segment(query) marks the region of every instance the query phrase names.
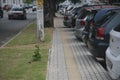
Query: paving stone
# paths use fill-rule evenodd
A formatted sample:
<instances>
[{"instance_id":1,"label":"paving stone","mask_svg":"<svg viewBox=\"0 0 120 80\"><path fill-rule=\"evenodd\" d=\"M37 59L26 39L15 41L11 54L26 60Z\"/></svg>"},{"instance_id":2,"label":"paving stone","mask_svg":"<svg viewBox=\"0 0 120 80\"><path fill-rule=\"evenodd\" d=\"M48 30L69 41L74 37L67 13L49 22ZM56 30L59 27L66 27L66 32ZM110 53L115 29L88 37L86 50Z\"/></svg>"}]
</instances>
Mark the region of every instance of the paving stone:
<instances>
[{"instance_id":1,"label":"paving stone","mask_svg":"<svg viewBox=\"0 0 120 80\"><path fill-rule=\"evenodd\" d=\"M49 58L47 71L47 75L46 80L69 80L68 73L66 65L65 55L64 54L64 50L63 46L64 46L61 35L61 31L64 31L67 35L67 40L69 44L67 44L71 49L75 60L75 64L77 64L77 68L79 72L79 74L81 78L80 80L111 80L111 79L108 74L102 66L96 61L95 61L93 57L88 50L84 43L77 40L74 35L74 29L70 28L63 28L63 19L61 18L55 18L55 31L54 29L53 34L52 45L51 50L49 54ZM73 72L72 74L74 74Z\"/></svg>"}]
</instances>

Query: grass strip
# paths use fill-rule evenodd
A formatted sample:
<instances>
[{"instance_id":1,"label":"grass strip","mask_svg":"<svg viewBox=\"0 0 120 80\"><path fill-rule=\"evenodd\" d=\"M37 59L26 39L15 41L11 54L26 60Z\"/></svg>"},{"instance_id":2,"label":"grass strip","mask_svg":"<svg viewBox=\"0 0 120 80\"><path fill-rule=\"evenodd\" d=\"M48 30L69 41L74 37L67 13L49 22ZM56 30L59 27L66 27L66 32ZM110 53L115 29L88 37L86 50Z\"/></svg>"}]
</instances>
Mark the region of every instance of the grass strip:
<instances>
[{"instance_id":1,"label":"grass strip","mask_svg":"<svg viewBox=\"0 0 120 80\"><path fill-rule=\"evenodd\" d=\"M48 54L50 46L52 33L52 28L45 28L45 40L44 42L40 42L38 43L36 35L36 24L34 23L30 25L24 30L23 30L21 34L20 34L14 39L10 42L4 47L0 49L0 80L45 80L46 76L47 64L48 58ZM29 62L32 60L32 56L34 53L34 51L35 45L39 45L41 57L41 61Z\"/></svg>"}]
</instances>

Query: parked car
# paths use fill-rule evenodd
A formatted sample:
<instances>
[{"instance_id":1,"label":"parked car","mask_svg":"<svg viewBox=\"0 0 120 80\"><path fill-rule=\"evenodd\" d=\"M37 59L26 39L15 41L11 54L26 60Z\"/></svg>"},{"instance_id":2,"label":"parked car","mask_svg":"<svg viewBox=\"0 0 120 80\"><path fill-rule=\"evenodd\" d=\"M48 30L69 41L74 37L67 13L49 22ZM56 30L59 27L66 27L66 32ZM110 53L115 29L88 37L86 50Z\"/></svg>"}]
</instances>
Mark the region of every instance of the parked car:
<instances>
[{"instance_id":1,"label":"parked car","mask_svg":"<svg viewBox=\"0 0 120 80\"><path fill-rule=\"evenodd\" d=\"M116 80L120 80L120 20L119 22L120 16L120 12L116 17L117 20L119 20L115 22L118 22L116 24L118 25L111 25L115 27L115 29L114 27L110 33L110 42L109 46L106 51L106 63L108 72L110 75L112 79Z\"/></svg>"},{"instance_id":2,"label":"parked car","mask_svg":"<svg viewBox=\"0 0 120 80\"><path fill-rule=\"evenodd\" d=\"M110 10L116 6L102 6L101 8L97 8L93 9L92 10L88 16L88 19L86 21L87 24L85 25L83 30L81 31L82 35L81 34L82 40L87 46L87 41L89 36L89 32L90 26L93 26L93 23L98 21L99 20L105 15L108 13L106 12L112 11Z\"/></svg>"},{"instance_id":3,"label":"parked car","mask_svg":"<svg viewBox=\"0 0 120 80\"><path fill-rule=\"evenodd\" d=\"M63 15L64 15L67 8L67 7L72 5L74 4L70 2L72 1L64 1L64 2L59 4L59 13Z\"/></svg>"},{"instance_id":4,"label":"parked car","mask_svg":"<svg viewBox=\"0 0 120 80\"><path fill-rule=\"evenodd\" d=\"M78 4L74 5L74 6L71 10L67 12L68 13L64 15L64 19L63 22L66 27L74 28L75 26L76 19L79 14L80 14L83 7L89 6L90 5L82 4Z\"/></svg>"},{"instance_id":5,"label":"parked car","mask_svg":"<svg viewBox=\"0 0 120 80\"><path fill-rule=\"evenodd\" d=\"M88 28L89 24L94 17L95 15L100 9L104 8L113 7L111 6L105 5L107 6L103 5L105 6L99 5L90 5L92 6L84 7L83 8L76 19L75 30L75 34L76 38L80 39L81 41L82 39L83 34L83 30L84 30L87 25ZM100 15L99 18L101 17Z\"/></svg>"},{"instance_id":6,"label":"parked car","mask_svg":"<svg viewBox=\"0 0 120 80\"><path fill-rule=\"evenodd\" d=\"M12 7L13 6L8 4L3 6L3 10L9 11Z\"/></svg>"},{"instance_id":7,"label":"parked car","mask_svg":"<svg viewBox=\"0 0 120 80\"><path fill-rule=\"evenodd\" d=\"M26 19L27 17L26 16L26 12L24 8L20 7L15 7L11 9L8 14L8 18L9 20L12 19Z\"/></svg>"},{"instance_id":8,"label":"parked car","mask_svg":"<svg viewBox=\"0 0 120 80\"><path fill-rule=\"evenodd\" d=\"M90 14L90 13L92 9L92 7L86 7L82 8L82 9L78 15L75 21L75 33L74 33L76 38L80 40L81 40L82 35L81 30L83 30L85 25L87 24L86 21L88 17L87 15Z\"/></svg>"},{"instance_id":9,"label":"parked car","mask_svg":"<svg viewBox=\"0 0 120 80\"><path fill-rule=\"evenodd\" d=\"M95 23L95 20L92 26L90 26L89 38L87 42L88 47L90 51L93 55L93 56L98 57L105 59L105 52L109 44L109 33L113 27L117 25L119 23L116 21L119 21L115 16L118 12L119 14L120 8L111 8L113 9L109 9L108 13L107 11L106 13L103 17L99 18L101 19L96 21Z\"/></svg>"},{"instance_id":10,"label":"parked car","mask_svg":"<svg viewBox=\"0 0 120 80\"><path fill-rule=\"evenodd\" d=\"M3 18L3 11L1 7L0 8L0 17Z\"/></svg>"},{"instance_id":11,"label":"parked car","mask_svg":"<svg viewBox=\"0 0 120 80\"><path fill-rule=\"evenodd\" d=\"M76 14L78 13L81 8L81 6L77 7L74 7L70 12L65 15L64 14L64 18L63 22L66 27L72 27L74 25L72 23L74 17L75 19Z\"/></svg>"}]
</instances>

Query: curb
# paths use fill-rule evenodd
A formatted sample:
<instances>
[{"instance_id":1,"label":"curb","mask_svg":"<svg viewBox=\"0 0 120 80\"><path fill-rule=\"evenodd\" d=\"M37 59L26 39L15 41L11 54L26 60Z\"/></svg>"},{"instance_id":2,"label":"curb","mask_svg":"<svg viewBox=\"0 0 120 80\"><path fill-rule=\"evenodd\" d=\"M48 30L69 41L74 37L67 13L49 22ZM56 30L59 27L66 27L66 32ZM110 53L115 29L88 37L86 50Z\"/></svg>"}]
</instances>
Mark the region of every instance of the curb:
<instances>
[{"instance_id":1,"label":"curb","mask_svg":"<svg viewBox=\"0 0 120 80\"><path fill-rule=\"evenodd\" d=\"M5 46L14 39L19 35L26 29L29 28L27 27L34 23L35 22L33 22L31 23L25 26L28 26L26 27L25 27L19 32L9 40L4 44L0 47L1 48L3 48Z\"/></svg>"}]
</instances>

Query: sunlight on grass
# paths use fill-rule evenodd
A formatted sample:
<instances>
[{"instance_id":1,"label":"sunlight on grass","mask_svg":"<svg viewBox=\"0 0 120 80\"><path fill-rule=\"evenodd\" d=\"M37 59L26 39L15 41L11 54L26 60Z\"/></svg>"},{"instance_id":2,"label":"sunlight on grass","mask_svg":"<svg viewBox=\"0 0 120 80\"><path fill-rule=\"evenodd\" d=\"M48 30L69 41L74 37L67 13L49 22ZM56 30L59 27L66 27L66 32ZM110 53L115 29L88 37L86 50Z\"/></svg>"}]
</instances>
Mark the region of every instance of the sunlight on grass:
<instances>
[{"instance_id":1,"label":"sunlight on grass","mask_svg":"<svg viewBox=\"0 0 120 80\"><path fill-rule=\"evenodd\" d=\"M36 27L35 23L31 25L19 35L9 43L9 44L4 47L0 49L0 80L45 80L46 76L47 65L48 57L48 53L50 46L52 33L52 29L50 28L46 28L45 31L45 42L41 42L39 43L40 51L40 52L42 56L41 61L31 62L30 61L32 60L32 56L34 52L34 47L37 43L36 32Z\"/></svg>"}]
</instances>

